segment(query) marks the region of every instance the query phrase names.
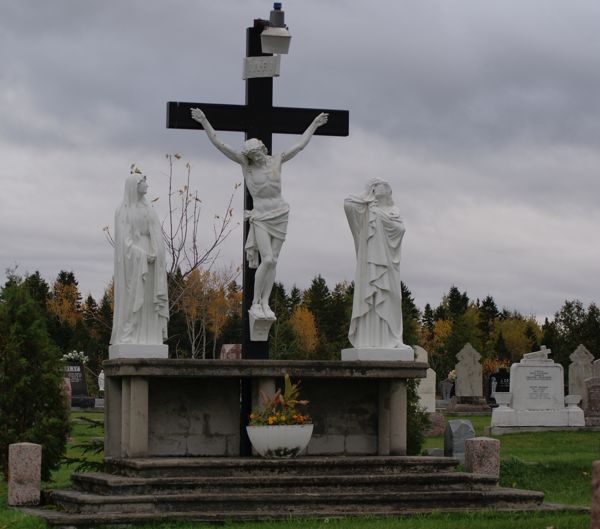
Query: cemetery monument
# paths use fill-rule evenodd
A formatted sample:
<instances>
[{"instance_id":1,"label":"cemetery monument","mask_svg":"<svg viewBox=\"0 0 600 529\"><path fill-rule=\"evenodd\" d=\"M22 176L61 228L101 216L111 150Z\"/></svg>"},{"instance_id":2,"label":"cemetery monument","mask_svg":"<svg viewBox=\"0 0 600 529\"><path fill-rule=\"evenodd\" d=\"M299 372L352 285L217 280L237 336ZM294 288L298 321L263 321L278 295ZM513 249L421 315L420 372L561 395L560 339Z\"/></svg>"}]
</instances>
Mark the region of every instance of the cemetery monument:
<instances>
[{"instance_id":1,"label":"cemetery monument","mask_svg":"<svg viewBox=\"0 0 600 529\"><path fill-rule=\"evenodd\" d=\"M166 251L160 223L158 216L146 199L148 184L145 176L134 171L126 179L123 199L115 214L114 277L114 306L113 325L108 358L168 358L168 346L163 343L167 337L167 325L169 317L166 265Z\"/></svg>"},{"instance_id":2,"label":"cemetery monument","mask_svg":"<svg viewBox=\"0 0 600 529\"><path fill-rule=\"evenodd\" d=\"M400 270L400 251L405 228L398 209L394 204L391 187L387 181L375 178L367 183L364 193L360 195L350 195L344 202L344 208L354 240L357 262L356 267L352 314L349 333L349 340L353 347L342 351L342 360L399 360L410 361L414 360L414 350L403 342L402 307Z\"/></svg>"},{"instance_id":3,"label":"cemetery monument","mask_svg":"<svg viewBox=\"0 0 600 529\"><path fill-rule=\"evenodd\" d=\"M257 138L248 139L239 151L230 147L219 139L214 129L200 108L191 108L191 117L202 125L213 145L227 157L241 166L245 184L253 200L253 209L244 211L244 218L250 223L245 244L246 259L250 268L256 269L254 284L254 295L249 312L251 341L267 341L270 325L277 319L269 305L269 298L275 281L277 261L286 236L289 213L289 206L281 196L281 176L282 164L290 160L306 147L316 130L327 123L328 115L321 112L306 129L299 142L287 151L270 156L265 145Z\"/></svg>"},{"instance_id":4,"label":"cemetery monument","mask_svg":"<svg viewBox=\"0 0 600 529\"><path fill-rule=\"evenodd\" d=\"M482 367L480 362L481 356L479 352L468 342L459 352L457 355L458 362L455 368L456 375L455 388L455 395L451 400L448 411L456 411L460 412L473 411L488 411L489 407L486 401L483 397L483 382Z\"/></svg>"},{"instance_id":5,"label":"cemetery monument","mask_svg":"<svg viewBox=\"0 0 600 529\"><path fill-rule=\"evenodd\" d=\"M543 346L541 350L524 355L521 361L512 365L510 371L510 393L496 393L496 400L499 407L492 409L491 434L497 434L521 431L581 427L585 425L583 410L576 405L581 400L579 395L564 397L563 367L549 358L550 350Z\"/></svg>"}]
</instances>

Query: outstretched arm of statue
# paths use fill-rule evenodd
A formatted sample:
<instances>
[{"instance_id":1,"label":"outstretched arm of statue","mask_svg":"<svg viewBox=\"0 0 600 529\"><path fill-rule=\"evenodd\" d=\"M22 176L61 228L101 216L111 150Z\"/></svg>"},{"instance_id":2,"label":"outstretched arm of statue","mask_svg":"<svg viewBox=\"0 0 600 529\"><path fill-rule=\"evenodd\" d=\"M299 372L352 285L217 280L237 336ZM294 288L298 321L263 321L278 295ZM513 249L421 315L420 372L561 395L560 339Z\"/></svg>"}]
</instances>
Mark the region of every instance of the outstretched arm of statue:
<instances>
[{"instance_id":1,"label":"outstretched arm of statue","mask_svg":"<svg viewBox=\"0 0 600 529\"><path fill-rule=\"evenodd\" d=\"M298 143L287 151L283 152L281 156L283 162L288 161L301 151L308 143L318 128L328 122L328 114L324 113L320 113L313 121L305 131Z\"/></svg>"},{"instance_id":2,"label":"outstretched arm of statue","mask_svg":"<svg viewBox=\"0 0 600 529\"><path fill-rule=\"evenodd\" d=\"M214 146L226 156L233 161L241 164L243 162L242 155L220 140L217 135L216 132L201 109L192 107L191 112L192 119L200 123L203 127L209 139Z\"/></svg>"}]
</instances>

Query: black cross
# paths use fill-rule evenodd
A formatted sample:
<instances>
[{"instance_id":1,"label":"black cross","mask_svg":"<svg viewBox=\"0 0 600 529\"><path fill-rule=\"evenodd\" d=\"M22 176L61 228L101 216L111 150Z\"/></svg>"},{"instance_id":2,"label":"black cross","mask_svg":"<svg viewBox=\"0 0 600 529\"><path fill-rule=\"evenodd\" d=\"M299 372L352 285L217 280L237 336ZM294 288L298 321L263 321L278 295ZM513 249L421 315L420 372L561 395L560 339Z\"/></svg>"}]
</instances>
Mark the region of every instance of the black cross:
<instances>
[{"instance_id":1,"label":"black cross","mask_svg":"<svg viewBox=\"0 0 600 529\"><path fill-rule=\"evenodd\" d=\"M308 126L319 113L324 112L329 114L328 122L316 130L315 135L348 136L349 111L281 107L273 107L273 78L249 78L246 82L246 105L236 105L172 102L167 103L167 127L178 129L203 129L202 125L191 118L191 108L197 107L202 109L215 130L245 132L246 139L255 138L261 140L271 154L273 133L302 134ZM255 271L247 266L245 252L244 256L243 279L243 334L242 357L255 359L268 358L268 342L251 342L249 336L249 325L248 310L252 303ZM247 57L267 55L261 53L260 36L266 21L255 19L253 28L247 28ZM253 208L251 196L245 186L244 209L248 210ZM247 234L248 223L244 223L244 242Z\"/></svg>"}]
</instances>

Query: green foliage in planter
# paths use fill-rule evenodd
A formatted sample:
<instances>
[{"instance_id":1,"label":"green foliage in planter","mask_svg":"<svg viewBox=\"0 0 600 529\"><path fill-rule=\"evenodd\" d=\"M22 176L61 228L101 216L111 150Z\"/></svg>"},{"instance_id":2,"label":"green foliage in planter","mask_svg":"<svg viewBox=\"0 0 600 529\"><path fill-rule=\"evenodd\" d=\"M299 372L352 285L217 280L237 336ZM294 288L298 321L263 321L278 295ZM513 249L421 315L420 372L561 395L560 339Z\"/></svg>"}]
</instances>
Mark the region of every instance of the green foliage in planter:
<instances>
[{"instance_id":1,"label":"green foliage in planter","mask_svg":"<svg viewBox=\"0 0 600 529\"><path fill-rule=\"evenodd\" d=\"M69 427L69 413L62 390L63 368L60 352L51 341L46 329L45 319L39 307L33 300L26 285L19 278L11 277L0 294L0 468L6 477L8 466L8 444L22 442L30 442L42 445L42 479L49 479L51 470L57 468L65 451Z\"/></svg>"}]
</instances>

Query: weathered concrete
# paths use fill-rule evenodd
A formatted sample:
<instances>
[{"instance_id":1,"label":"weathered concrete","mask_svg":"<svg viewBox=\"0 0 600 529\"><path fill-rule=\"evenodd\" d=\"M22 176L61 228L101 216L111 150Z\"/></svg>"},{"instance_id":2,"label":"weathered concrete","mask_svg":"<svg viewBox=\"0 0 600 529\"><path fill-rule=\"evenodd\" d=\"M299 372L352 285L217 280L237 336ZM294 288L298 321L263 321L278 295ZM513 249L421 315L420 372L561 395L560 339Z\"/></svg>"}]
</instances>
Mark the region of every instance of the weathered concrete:
<instances>
[{"instance_id":1,"label":"weathered concrete","mask_svg":"<svg viewBox=\"0 0 600 529\"><path fill-rule=\"evenodd\" d=\"M15 443L8 446L8 504L12 506L35 505L39 504L40 498L42 445L31 443Z\"/></svg>"},{"instance_id":2,"label":"weathered concrete","mask_svg":"<svg viewBox=\"0 0 600 529\"><path fill-rule=\"evenodd\" d=\"M416 362L297 362L262 360L225 361L142 359L107 360L104 365L106 379L105 452L108 457L169 456L239 456L240 434L240 380L250 378L254 407L260 406L259 389L271 394L275 385L282 387L284 373L302 381L302 398L310 401L309 411L315 427L307 453L315 455L335 455L406 454L406 378L425 377L427 364Z\"/></svg>"}]
</instances>

